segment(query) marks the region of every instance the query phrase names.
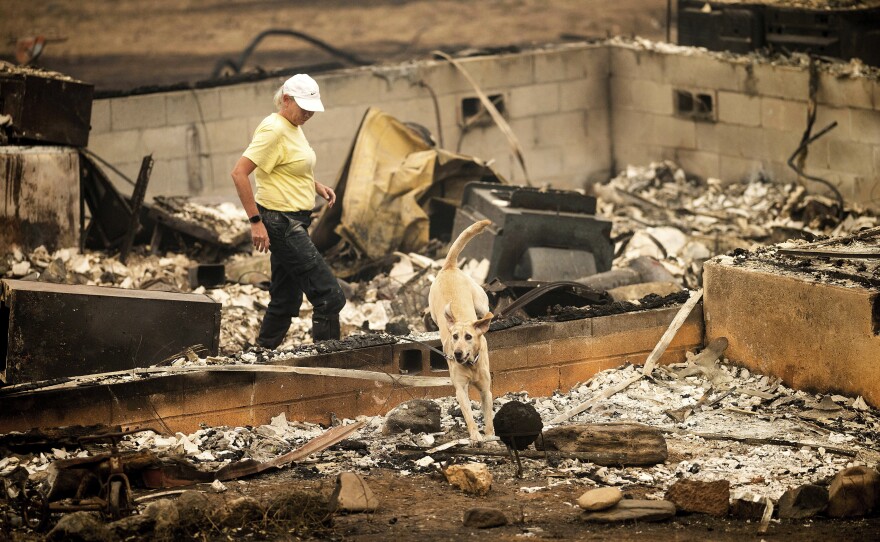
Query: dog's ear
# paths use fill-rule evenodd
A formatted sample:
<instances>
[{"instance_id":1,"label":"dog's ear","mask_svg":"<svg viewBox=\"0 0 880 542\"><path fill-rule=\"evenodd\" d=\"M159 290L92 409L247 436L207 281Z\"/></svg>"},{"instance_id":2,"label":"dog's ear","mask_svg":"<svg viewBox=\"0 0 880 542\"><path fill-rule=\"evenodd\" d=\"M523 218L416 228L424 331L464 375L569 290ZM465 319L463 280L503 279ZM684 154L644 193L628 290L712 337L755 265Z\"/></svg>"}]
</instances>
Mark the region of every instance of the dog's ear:
<instances>
[{"instance_id":1,"label":"dog's ear","mask_svg":"<svg viewBox=\"0 0 880 542\"><path fill-rule=\"evenodd\" d=\"M452 327L455 323L455 319L452 313L451 307L451 303L449 303L445 306L444 313L445 317L448 327Z\"/></svg>"},{"instance_id":2,"label":"dog's ear","mask_svg":"<svg viewBox=\"0 0 880 542\"><path fill-rule=\"evenodd\" d=\"M487 333L489 329L490 322L494 315L490 311L482 318L474 322L474 327L478 330L483 334Z\"/></svg>"}]
</instances>

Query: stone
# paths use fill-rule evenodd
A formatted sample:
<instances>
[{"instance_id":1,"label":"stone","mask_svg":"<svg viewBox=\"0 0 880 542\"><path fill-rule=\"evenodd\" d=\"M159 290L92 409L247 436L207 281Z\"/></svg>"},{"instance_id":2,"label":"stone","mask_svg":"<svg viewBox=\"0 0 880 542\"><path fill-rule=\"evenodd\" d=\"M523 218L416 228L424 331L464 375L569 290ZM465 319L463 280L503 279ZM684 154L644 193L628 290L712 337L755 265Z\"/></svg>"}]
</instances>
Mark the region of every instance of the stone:
<instances>
[{"instance_id":1,"label":"stone","mask_svg":"<svg viewBox=\"0 0 880 542\"><path fill-rule=\"evenodd\" d=\"M487 494L491 488L493 478L486 465L481 463L469 463L461 465L451 465L444 471L447 481L453 486L469 494L482 496Z\"/></svg>"},{"instance_id":2,"label":"stone","mask_svg":"<svg viewBox=\"0 0 880 542\"><path fill-rule=\"evenodd\" d=\"M118 540L115 535L99 518L95 513L81 511L63 515L56 525L46 536L46 541L81 542L108 542Z\"/></svg>"},{"instance_id":3,"label":"stone","mask_svg":"<svg viewBox=\"0 0 880 542\"><path fill-rule=\"evenodd\" d=\"M806 484L796 488L790 489L783 494L778 501L778 517L782 519L802 519L812 517L821 512L827 507L829 498L828 490L824 487L812 484Z\"/></svg>"},{"instance_id":4,"label":"stone","mask_svg":"<svg viewBox=\"0 0 880 542\"><path fill-rule=\"evenodd\" d=\"M357 512L374 511L378 509L379 503L377 499L365 481L360 475L350 472L343 472L338 475L335 489L330 498L330 510L338 512Z\"/></svg>"},{"instance_id":5,"label":"stone","mask_svg":"<svg viewBox=\"0 0 880 542\"><path fill-rule=\"evenodd\" d=\"M67 271L64 263L61 258L56 258L46 267L40 275L39 280L43 282L59 283L63 283L66 281Z\"/></svg>"},{"instance_id":6,"label":"stone","mask_svg":"<svg viewBox=\"0 0 880 542\"><path fill-rule=\"evenodd\" d=\"M628 521L662 521L673 517L676 512L675 506L672 502L664 500L648 500L624 499L614 506L605 510L593 511L585 511L580 518L586 521L601 523L612 523Z\"/></svg>"},{"instance_id":7,"label":"stone","mask_svg":"<svg viewBox=\"0 0 880 542\"><path fill-rule=\"evenodd\" d=\"M148 518L141 514L128 516L107 525L107 528L111 530L116 537L124 540L138 537L147 533L153 531L155 523L154 519Z\"/></svg>"},{"instance_id":8,"label":"stone","mask_svg":"<svg viewBox=\"0 0 880 542\"><path fill-rule=\"evenodd\" d=\"M683 479L674 483L666 492L665 499L673 502L678 510L686 512L702 513L719 517L724 517L728 514L730 498L730 485L728 480L719 480L707 482L687 479Z\"/></svg>"},{"instance_id":9,"label":"stone","mask_svg":"<svg viewBox=\"0 0 880 542\"><path fill-rule=\"evenodd\" d=\"M438 404L430 400L416 399L401 404L388 413L383 431L390 434L401 433L409 430L413 433L432 433L441 431L441 417L440 408Z\"/></svg>"},{"instance_id":10,"label":"stone","mask_svg":"<svg viewBox=\"0 0 880 542\"><path fill-rule=\"evenodd\" d=\"M603 510L612 507L622 500L623 494L618 488L612 487L605 487L601 488L593 489L587 491L580 496L577 501L578 506L584 510L593 511Z\"/></svg>"},{"instance_id":11,"label":"stone","mask_svg":"<svg viewBox=\"0 0 880 542\"><path fill-rule=\"evenodd\" d=\"M857 466L842 470L835 475L829 487L829 501L827 511L828 516L837 518L863 516L869 514L877 505L878 497L880 497L880 473L872 468L861 466Z\"/></svg>"},{"instance_id":12,"label":"stone","mask_svg":"<svg viewBox=\"0 0 880 542\"><path fill-rule=\"evenodd\" d=\"M468 527L483 529L505 526L508 522L507 518L501 510L493 508L473 508L465 511L463 519L463 524Z\"/></svg>"}]
</instances>

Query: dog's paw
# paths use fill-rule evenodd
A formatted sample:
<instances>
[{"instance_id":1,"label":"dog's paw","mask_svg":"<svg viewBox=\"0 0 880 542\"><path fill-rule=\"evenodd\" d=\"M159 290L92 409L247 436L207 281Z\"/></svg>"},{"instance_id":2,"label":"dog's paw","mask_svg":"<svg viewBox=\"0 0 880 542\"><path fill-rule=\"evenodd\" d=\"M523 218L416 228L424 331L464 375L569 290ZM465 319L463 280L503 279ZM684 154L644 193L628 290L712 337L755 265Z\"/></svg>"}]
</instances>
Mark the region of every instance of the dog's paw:
<instances>
[{"instance_id":1,"label":"dog's paw","mask_svg":"<svg viewBox=\"0 0 880 542\"><path fill-rule=\"evenodd\" d=\"M469 437L472 444L476 444L478 445L482 443L484 439L482 435L478 432L474 433L470 433Z\"/></svg>"}]
</instances>

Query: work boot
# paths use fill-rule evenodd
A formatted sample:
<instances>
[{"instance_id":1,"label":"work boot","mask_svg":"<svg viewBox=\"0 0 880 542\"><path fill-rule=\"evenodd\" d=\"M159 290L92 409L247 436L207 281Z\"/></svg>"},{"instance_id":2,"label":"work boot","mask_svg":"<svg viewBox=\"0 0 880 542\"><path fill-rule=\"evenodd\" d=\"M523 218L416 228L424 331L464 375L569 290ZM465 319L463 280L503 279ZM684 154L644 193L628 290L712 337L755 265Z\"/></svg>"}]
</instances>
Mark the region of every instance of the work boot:
<instances>
[{"instance_id":1,"label":"work boot","mask_svg":"<svg viewBox=\"0 0 880 542\"><path fill-rule=\"evenodd\" d=\"M338 314L333 315L313 315L312 337L314 342L329 340L336 340L340 339L341 333L339 318Z\"/></svg>"}]
</instances>

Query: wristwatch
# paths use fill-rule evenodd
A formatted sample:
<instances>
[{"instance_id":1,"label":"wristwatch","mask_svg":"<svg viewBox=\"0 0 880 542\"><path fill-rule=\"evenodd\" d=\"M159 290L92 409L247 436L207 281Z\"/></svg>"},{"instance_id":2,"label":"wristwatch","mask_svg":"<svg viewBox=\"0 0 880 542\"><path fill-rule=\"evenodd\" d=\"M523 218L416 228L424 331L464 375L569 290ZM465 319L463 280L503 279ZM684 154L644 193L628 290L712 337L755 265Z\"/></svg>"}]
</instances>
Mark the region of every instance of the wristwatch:
<instances>
[{"instance_id":1,"label":"wristwatch","mask_svg":"<svg viewBox=\"0 0 880 542\"><path fill-rule=\"evenodd\" d=\"M260 214L256 214L256 215L249 217L249 219L248 219L250 223L257 223L261 222L261 216Z\"/></svg>"}]
</instances>

